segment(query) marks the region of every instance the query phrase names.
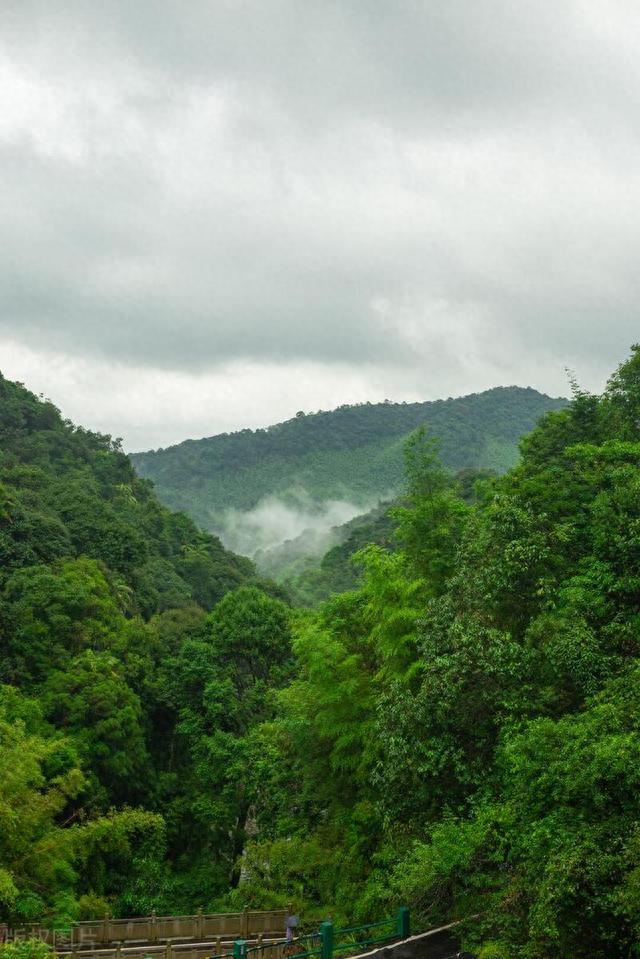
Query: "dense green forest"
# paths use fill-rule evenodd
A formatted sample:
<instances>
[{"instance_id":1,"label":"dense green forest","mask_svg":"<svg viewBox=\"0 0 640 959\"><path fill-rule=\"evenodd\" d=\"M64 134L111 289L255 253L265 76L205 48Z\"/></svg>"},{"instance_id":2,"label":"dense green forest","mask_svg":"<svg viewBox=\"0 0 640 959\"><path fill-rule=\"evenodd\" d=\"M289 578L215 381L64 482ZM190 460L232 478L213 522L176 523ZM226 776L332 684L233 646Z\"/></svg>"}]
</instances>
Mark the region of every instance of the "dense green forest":
<instances>
[{"instance_id":1,"label":"dense green forest","mask_svg":"<svg viewBox=\"0 0 640 959\"><path fill-rule=\"evenodd\" d=\"M230 509L249 510L267 495L276 495L297 505L300 490L313 502L345 499L367 509L373 498L382 497L401 488L403 472L403 446L409 433L423 425L440 440L442 461L454 470L470 467L486 467L502 473L516 462L518 439L532 428L542 413L562 407L567 401L549 398L531 389L501 387L464 397L430 402L359 404L311 414L298 413L295 418L265 429L249 430L190 441L165 449L131 456L140 475L153 479L160 499L171 508L184 510L206 529L223 529L223 514Z\"/></svg>"},{"instance_id":2,"label":"dense green forest","mask_svg":"<svg viewBox=\"0 0 640 959\"><path fill-rule=\"evenodd\" d=\"M168 513L110 440L71 427L54 409L15 385L2 382L2 686L0 715L0 918L65 920L82 915L293 903L309 923L330 913L337 921L381 916L399 904L410 904L417 926L477 915L463 930L464 941L486 959L624 959L640 937L640 347L597 398L576 388L571 406L549 412L521 444L521 459L505 476L454 474L442 465L430 434L419 428L404 444L405 484L401 498L377 517L384 528L376 546L356 525L360 578L344 583L345 554L318 575L335 575L338 592L309 610L293 610L269 583L180 515Z\"/></svg>"},{"instance_id":3,"label":"dense green forest","mask_svg":"<svg viewBox=\"0 0 640 959\"><path fill-rule=\"evenodd\" d=\"M269 714L262 687L283 681L290 655L287 613L273 586L260 582L250 561L227 552L214 536L199 531L191 520L160 505L148 481L136 476L129 460L111 439L73 426L55 408L18 385L0 378L0 773L0 918L14 922L36 919L61 922L83 916L195 907L226 891L234 879L244 820L237 741L248 723Z\"/></svg>"},{"instance_id":4,"label":"dense green forest","mask_svg":"<svg viewBox=\"0 0 640 959\"><path fill-rule=\"evenodd\" d=\"M259 834L249 845L245 895L259 901L297 890L308 910L317 902L347 904L359 918L407 901L425 924L478 914L466 931L469 946L484 941L481 957L545 959L624 957L640 938L640 605L640 351L636 350L599 398L576 391L571 409L550 413L522 445L522 462L503 478L478 482L471 502L439 464L427 436L418 432L406 447L407 492L395 515L401 548L394 552L370 546L359 555L365 571L361 587L332 598L295 623L295 679L279 694L277 718L264 726L265 742L280 744L270 783L263 783L257 815Z\"/></svg>"}]
</instances>

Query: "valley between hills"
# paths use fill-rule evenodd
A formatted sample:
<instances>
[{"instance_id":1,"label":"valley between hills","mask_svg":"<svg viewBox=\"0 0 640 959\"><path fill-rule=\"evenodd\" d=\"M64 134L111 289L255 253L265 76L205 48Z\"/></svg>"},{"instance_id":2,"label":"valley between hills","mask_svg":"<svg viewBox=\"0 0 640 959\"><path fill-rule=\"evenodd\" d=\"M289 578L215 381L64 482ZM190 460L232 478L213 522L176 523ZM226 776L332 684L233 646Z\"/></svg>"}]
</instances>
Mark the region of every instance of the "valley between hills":
<instances>
[{"instance_id":1,"label":"valley between hills","mask_svg":"<svg viewBox=\"0 0 640 959\"><path fill-rule=\"evenodd\" d=\"M0 378L0 919L14 929L35 923L59 929L109 914L119 917L293 909L312 931L329 914L338 925L368 922L407 906L418 929L475 915L474 923L457 927L460 941L484 959L567 957L621 956L639 937L640 704L638 586L640 352L635 348L598 397L575 388L571 402L512 387L430 404L377 404L299 416L278 426L181 444L168 450L128 457L112 438L77 426L20 384ZM50 953L45 942L2 945L4 959L41 959ZM253 550L233 551L231 516Z\"/></svg>"}]
</instances>

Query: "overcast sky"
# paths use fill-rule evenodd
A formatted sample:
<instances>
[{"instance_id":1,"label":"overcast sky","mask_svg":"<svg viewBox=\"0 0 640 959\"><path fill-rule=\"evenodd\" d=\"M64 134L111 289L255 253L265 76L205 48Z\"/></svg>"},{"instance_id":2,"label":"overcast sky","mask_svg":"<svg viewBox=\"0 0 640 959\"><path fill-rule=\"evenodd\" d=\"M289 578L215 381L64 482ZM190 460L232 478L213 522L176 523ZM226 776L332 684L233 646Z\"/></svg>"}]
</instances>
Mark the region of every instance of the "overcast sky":
<instances>
[{"instance_id":1,"label":"overcast sky","mask_svg":"<svg viewBox=\"0 0 640 959\"><path fill-rule=\"evenodd\" d=\"M640 334L640 5L634 0L518 0L254 0L42 0L2 0L0 10L0 370L50 398L79 423L119 435L132 451L246 426L265 425L296 413L358 400L433 398L515 383L566 394L565 366L588 388L598 389Z\"/></svg>"}]
</instances>

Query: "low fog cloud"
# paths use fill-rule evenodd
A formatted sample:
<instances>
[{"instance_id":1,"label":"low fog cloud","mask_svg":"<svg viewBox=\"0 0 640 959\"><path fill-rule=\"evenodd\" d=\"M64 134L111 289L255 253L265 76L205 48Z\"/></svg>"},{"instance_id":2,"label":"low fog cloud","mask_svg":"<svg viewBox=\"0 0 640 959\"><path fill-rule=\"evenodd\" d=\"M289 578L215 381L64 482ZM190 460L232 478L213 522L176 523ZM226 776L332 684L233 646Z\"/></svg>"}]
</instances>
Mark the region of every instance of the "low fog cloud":
<instances>
[{"instance_id":1,"label":"low fog cloud","mask_svg":"<svg viewBox=\"0 0 640 959\"><path fill-rule=\"evenodd\" d=\"M330 547L332 541L331 530L370 509L378 502L377 498L352 502L341 500L326 500L320 503L314 501L301 489L287 491L286 497L271 495L263 498L253 509L246 511L229 509L216 518L214 525L226 546L239 553L253 557L259 551L268 550L304 535L305 541L303 553L320 554Z\"/></svg>"}]
</instances>

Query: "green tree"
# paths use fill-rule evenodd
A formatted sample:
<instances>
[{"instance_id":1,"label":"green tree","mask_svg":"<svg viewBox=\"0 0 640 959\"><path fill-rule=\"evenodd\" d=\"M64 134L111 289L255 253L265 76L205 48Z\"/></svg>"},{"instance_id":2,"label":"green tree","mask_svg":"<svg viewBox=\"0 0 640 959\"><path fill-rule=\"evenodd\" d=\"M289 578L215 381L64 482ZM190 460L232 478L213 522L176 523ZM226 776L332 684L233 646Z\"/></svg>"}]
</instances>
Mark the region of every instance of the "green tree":
<instances>
[{"instance_id":1,"label":"green tree","mask_svg":"<svg viewBox=\"0 0 640 959\"><path fill-rule=\"evenodd\" d=\"M95 802L107 809L114 804L143 801L150 779L140 699L128 686L123 674L123 667L112 654L89 649L77 656L65 669L51 672L40 695L46 716L59 730L71 733L96 788Z\"/></svg>"},{"instance_id":2,"label":"green tree","mask_svg":"<svg viewBox=\"0 0 640 959\"><path fill-rule=\"evenodd\" d=\"M408 439L405 449L406 494L403 505L393 510L398 523L398 536L410 560L418 572L429 584L434 595L440 592L452 570L457 546L464 527L467 511L466 503L456 494L454 480L441 464L438 455L438 442L429 436L424 428L420 428Z\"/></svg>"},{"instance_id":3,"label":"green tree","mask_svg":"<svg viewBox=\"0 0 640 959\"><path fill-rule=\"evenodd\" d=\"M3 617L5 624L4 670L6 678L28 683L39 682L51 671L69 662L72 657L85 649L105 650L114 643L121 620L121 616L102 568L96 561L84 558L61 561L52 566L27 567L16 571L7 579L3 594Z\"/></svg>"},{"instance_id":4,"label":"green tree","mask_svg":"<svg viewBox=\"0 0 640 959\"><path fill-rule=\"evenodd\" d=\"M135 868L136 855L140 857L152 836L157 854L164 826L161 818L142 811L111 812L106 816L91 818L85 810L81 816L77 803L87 787L73 739L63 737L44 722L39 703L25 698L12 687L0 687L0 920L18 923L39 920L66 923L78 916L78 893L88 886L106 897L124 892Z\"/></svg>"},{"instance_id":5,"label":"green tree","mask_svg":"<svg viewBox=\"0 0 640 959\"><path fill-rule=\"evenodd\" d=\"M180 845L182 858L191 862L190 881L204 898L238 883L238 860L244 845L247 822L253 801L253 783L248 765L248 737L253 727L269 717L274 709L273 691L287 680L292 656L288 609L281 601L271 598L255 587L246 586L226 595L204 621L201 631L193 638L183 642L176 656L167 658L163 681L165 700L177 713L176 731L189 762L182 772L182 789L173 797L171 844ZM212 863L208 871L202 863Z\"/></svg>"}]
</instances>

